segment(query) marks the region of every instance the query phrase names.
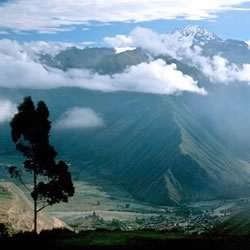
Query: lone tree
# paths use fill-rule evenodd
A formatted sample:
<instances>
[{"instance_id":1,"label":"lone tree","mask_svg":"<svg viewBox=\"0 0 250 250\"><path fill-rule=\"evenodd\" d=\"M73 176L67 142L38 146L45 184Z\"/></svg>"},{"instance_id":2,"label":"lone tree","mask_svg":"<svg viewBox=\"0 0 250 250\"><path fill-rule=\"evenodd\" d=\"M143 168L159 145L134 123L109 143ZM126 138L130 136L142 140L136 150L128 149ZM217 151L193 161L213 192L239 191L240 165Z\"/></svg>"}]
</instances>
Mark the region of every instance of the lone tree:
<instances>
[{"instance_id":1,"label":"lone tree","mask_svg":"<svg viewBox=\"0 0 250 250\"><path fill-rule=\"evenodd\" d=\"M42 101L38 102L37 106L35 106L31 98L27 96L18 108L18 112L14 117L10 123L12 139L16 146L16 150L20 152L25 158L23 164L24 170L32 175L33 183L32 191L30 190L34 206L34 232L37 233L37 216L40 211L47 207L60 202L68 202L68 198L74 195L74 188L70 173L67 164L63 161L56 161L57 152L55 151L54 147L50 145L49 139L49 135L51 127L51 123L49 120L49 112L46 104ZM22 181L20 170L13 166L9 168L10 175Z\"/></svg>"}]
</instances>

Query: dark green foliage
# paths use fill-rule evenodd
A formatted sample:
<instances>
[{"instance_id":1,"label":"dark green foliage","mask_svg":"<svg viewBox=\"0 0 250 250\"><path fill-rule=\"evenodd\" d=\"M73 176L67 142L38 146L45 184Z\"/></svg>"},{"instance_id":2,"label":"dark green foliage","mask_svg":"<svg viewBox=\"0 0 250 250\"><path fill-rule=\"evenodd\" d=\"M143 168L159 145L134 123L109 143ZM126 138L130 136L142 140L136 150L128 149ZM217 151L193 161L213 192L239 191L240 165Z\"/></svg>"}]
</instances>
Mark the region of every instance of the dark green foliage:
<instances>
[{"instance_id":1,"label":"dark green foliage","mask_svg":"<svg viewBox=\"0 0 250 250\"><path fill-rule=\"evenodd\" d=\"M74 188L71 179L71 175L65 162L61 161L59 161L51 171L50 175L53 176L50 181L46 183L42 182L39 183L37 187L37 194L42 200L42 198L46 198L47 203L50 205L61 202L67 202L69 196L73 196L74 192Z\"/></svg>"},{"instance_id":2,"label":"dark green foliage","mask_svg":"<svg viewBox=\"0 0 250 250\"><path fill-rule=\"evenodd\" d=\"M67 202L69 197L74 196L74 188L70 173L67 164L63 161L56 161L57 152L55 151L54 147L50 145L49 139L51 126L51 122L49 120L49 112L45 103L41 101L35 106L31 98L32 97L26 97L23 102L18 108L18 112L10 122L12 139L16 146L16 150L20 152L25 158L23 166L26 171L32 174L33 178L33 190L30 192L34 202L34 211L35 215L34 222L36 232L36 227L37 213L46 207L61 202ZM12 166L9 170L11 177L15 177L20 179L20 174L16 167Z\"/></svg>"},{"instance_id":3,"label":"dark green foliage","mask_svg":"<svg viewBox=\"0 0 250 250\"><path fill-rule=\"evenodd\" d=\"M8 229L9 228L5 227L7 226L1 223L0 224L0 239L6 237L8 237L9 236Z\"/></svg>"}]
</instances>

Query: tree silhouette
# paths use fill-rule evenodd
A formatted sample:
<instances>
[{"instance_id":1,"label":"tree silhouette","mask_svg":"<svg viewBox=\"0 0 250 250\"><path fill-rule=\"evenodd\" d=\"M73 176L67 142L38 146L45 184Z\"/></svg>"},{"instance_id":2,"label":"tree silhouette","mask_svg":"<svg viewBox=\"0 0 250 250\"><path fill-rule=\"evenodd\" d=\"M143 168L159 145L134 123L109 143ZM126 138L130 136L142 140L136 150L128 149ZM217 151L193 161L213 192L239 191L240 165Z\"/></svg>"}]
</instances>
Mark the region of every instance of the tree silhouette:
<instances>
[{"instance_id":1,"label":"tree silhouette","mask_svg":"<svg viewBox=\"0 0 250 250\"><path fill-rule=\"evenodd\" d=\"M55 151L54 147L50 145L49 139L51 126L51 122L49 120L49 112L46 104L42 101L38 102L36 108L31 98L32 97L26 97L23 102L18 106L18 113L15 115L10 123L12 139L16 146L16 150L20 152L25 158L23 166L26 171L32 175L33 185L31 192L31 196L33 200L34 208L34 232L37 233L37 216L40 211L47 207L60 202L67 202L69 197L74 196L74 188L70 173L67 164L63 161L56 161L57 152ZM22 181L20 171L14 166L9 168L10 175Z\"/></svg>"}]
</instances>

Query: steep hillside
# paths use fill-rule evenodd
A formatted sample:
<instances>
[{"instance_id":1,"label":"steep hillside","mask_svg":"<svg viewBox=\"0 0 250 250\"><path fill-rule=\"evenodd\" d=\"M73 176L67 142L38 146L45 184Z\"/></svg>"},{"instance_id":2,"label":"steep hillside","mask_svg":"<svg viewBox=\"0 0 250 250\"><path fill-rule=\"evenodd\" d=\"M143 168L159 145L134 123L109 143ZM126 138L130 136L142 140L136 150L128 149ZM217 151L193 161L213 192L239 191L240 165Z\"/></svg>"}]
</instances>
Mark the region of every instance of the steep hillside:
<instances>
[{"instance_id":1,"label":"steep hillside","mask_svg":"<svg viewBox=\"0 0 250 250\"><path fill-rule=\"evenodd\" d=\"M213 102L213 98L209 97L177 96L172 97L120 92L121 93L104 93L68 88L45 91L18 90L17 92L5 90L7 95L17 100L23 95L32 95L35 100L44 99L49 106L52 120L57 120L63 112L73 107L90 107L102 115L105 125L99 128L85 129L52 130L52 140L59 152L61 158L65 159L72 164L72 170L76 179L83 180L90 180L105 188L103 180L107 179L126 190L135 197L146 201L161 204L175 204L180 202L233 197L248 196L250 172L249 164L236 155L221 138L225 138L222 133L218 137L210 125L214 118L208 111ZM15 152L7 132L2 139L4 143L0 146L1 152L5 152L0 158L16 162Z\"/></svg>"},{"instance_id":2,"label":"steep hillside","mask_svg":"<svg viewBox=\"0 0 250 250\"><path fill-rule=\"evenodd\" d=\"M241 192L247 187L245 186L249 181L250 167L248 163L238 158L215 137L212 131L207 130L204 125L204 121L200 121L199 119L186 104L182 102L183 103L175 104L173 106L175 120L181 131L182 142L181 142L180 146L182 153L189 155L198 165L201 170L205 171L204 176L201 176L200 182L204 181L204 186L212 188L217 196L223 196L228 193L228 195L232 197L237 196L237 193ZM248 194L247 189L244 194Z\"/></svg>"},{"instance_id":3,"label":"steep hillside","mask_svg":"<svg viewBox=\"0 0 250 250\"><path fill-rule=\"evenodd\" d=\"M33 220L32 205L25 195L15 184L8 182L0 182L0 223L4 224L9 228L10 232L30 231L32 230ZM61 228L67 226L63 222L55 218L49 217L43 213L40 213L38 220L38 230L40 231L44 229Z\"/></svg>"}]
</instances>

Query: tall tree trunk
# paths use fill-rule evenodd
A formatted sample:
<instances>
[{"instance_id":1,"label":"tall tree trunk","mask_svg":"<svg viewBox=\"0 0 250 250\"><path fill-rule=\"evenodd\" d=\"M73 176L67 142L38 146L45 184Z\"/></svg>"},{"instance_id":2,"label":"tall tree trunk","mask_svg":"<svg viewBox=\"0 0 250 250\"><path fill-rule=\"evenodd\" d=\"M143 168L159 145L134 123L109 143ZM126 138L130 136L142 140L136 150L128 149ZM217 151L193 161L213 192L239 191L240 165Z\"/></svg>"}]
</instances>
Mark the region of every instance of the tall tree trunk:
<instances>
[{"instance_id":1,"label":"tall tree trunk","mask_svg":"<svg viewBox=\"0 0 250 250\"><path fill-rule=\"evenodd\" d=\"M34 186L33 191L35 192L33 197L34 205L34 233L37 234L37 213L38 215L37 208L37 196L36 192L37 186L37 176L35 172L34 174Z\"/></svg>"},{"instance_id":2,"label":"tall tree trunk","mask_svg":"<svg viewBox=\"0 0 250 250\"><path fill-rule=\"evenodd\" d=\"M37 199L35 199L34 202L34 233L37 234Z\"/></svg>"}]
</instances>

